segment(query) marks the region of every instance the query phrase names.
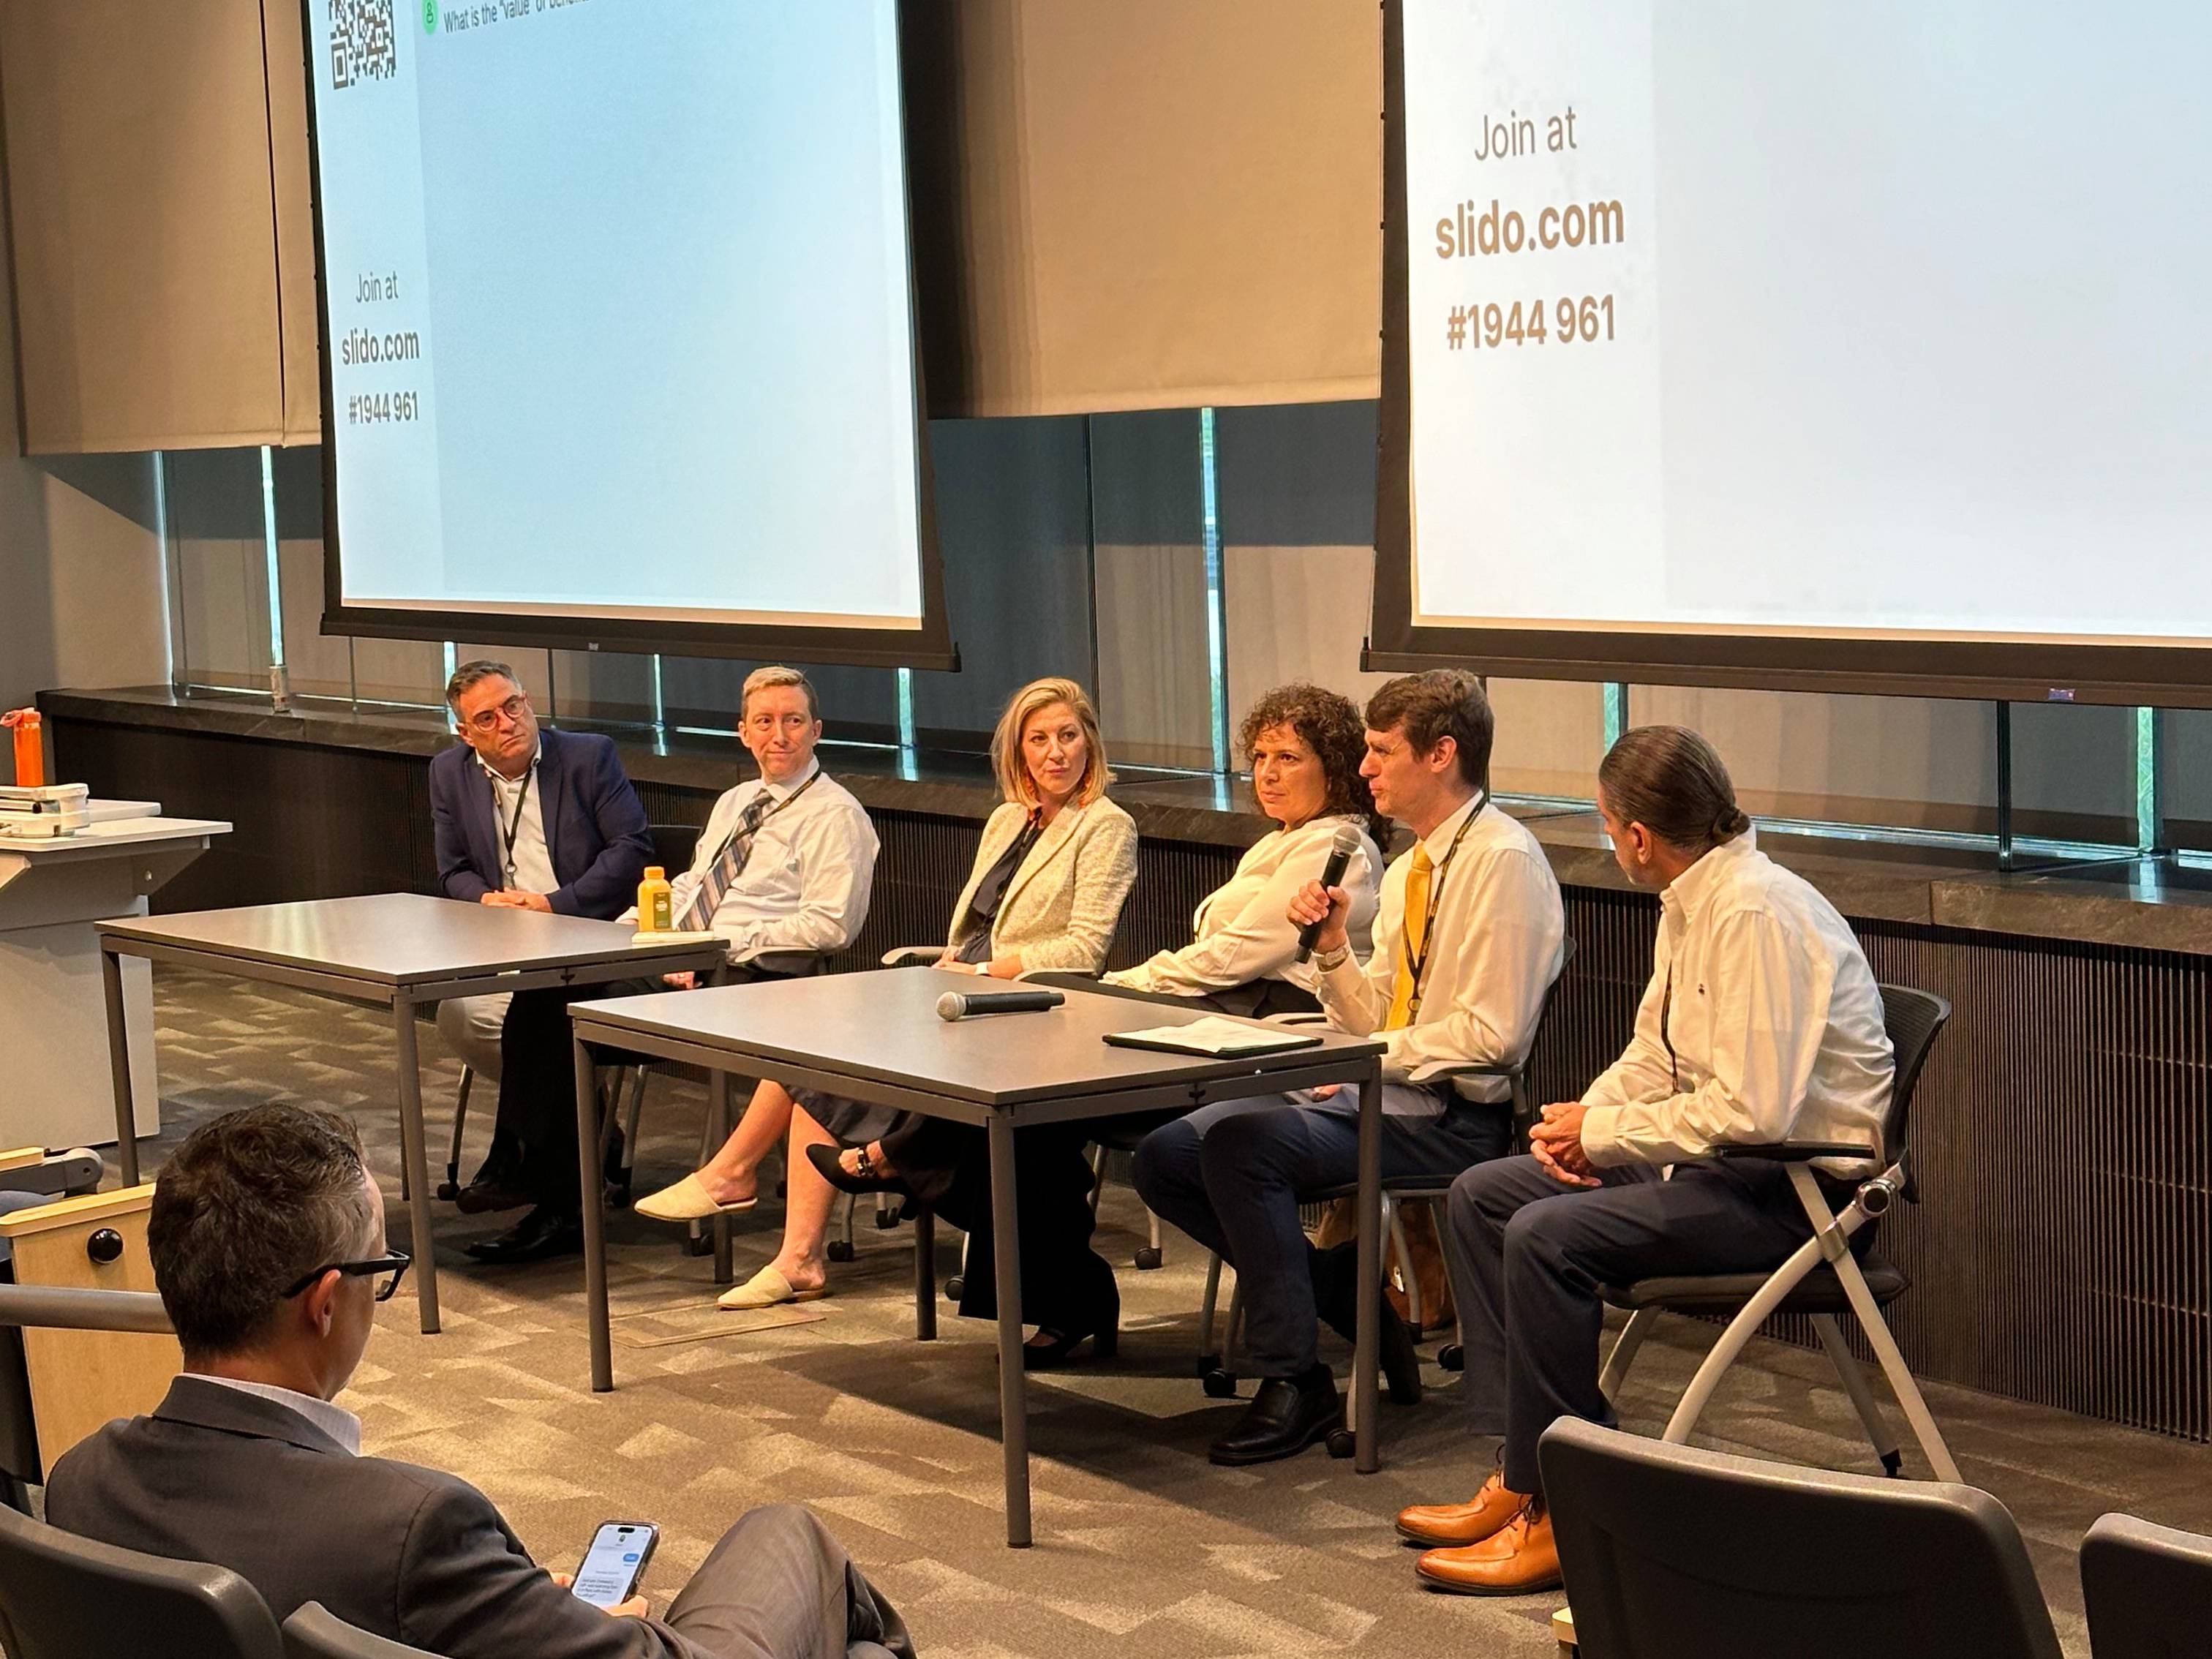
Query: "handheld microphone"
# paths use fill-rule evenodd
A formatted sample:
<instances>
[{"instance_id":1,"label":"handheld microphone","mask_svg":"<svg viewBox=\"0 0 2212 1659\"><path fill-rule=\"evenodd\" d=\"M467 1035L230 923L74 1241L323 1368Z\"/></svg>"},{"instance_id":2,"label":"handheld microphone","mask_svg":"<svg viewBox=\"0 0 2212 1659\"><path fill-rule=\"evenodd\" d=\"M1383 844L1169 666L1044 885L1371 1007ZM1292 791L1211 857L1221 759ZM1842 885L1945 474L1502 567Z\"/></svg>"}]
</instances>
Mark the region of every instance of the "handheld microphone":
<instances>
[{"instance_id":1,"label":"handheld microphone","mask_svg":"<svg viewBox=\"0 0 2212 1659\"><path fill-rule=\"evenodd\" d=\"M1325 889L1335 886L1340 882L1350 859L1359 845L1359 832L1353 825L1347 823L1340 827L1333 838L1329 856L1321 878L1321 884ZM1295 961L1303 965L1311 957L1324 919L1304 925L1299 931Z\"/></svg>"},{"instance_id":2,"label":"handheld microphone","mask_svg":"<svg viewBox=\"0 0 2212 1659\"><path fill-rule=\"evenodd\" d=\"M938 1017L949 1023L982 1014L1045 1011L1063 1005L1066 997L1059 991L1044 988L971 993L947 992L935 1004Z\"/></svg>"}]
</instances>

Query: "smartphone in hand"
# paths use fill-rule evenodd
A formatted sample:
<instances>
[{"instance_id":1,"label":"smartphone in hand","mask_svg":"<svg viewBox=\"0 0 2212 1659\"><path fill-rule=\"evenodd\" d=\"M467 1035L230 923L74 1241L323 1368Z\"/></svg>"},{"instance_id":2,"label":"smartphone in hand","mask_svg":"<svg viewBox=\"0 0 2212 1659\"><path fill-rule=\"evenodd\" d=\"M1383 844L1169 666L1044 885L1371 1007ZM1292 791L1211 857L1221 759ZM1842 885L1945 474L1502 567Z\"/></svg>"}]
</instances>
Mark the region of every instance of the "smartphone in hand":
<instances>
[{"instance_id":1,"label":"smartphone in hand","mask_svg":"<svg viewBox=\"0 0 2212 1659\"><path fill-rule=\"evenodd\" d=\"M610 1522L600 1526L575 1572L572 1592L578 1597L604 1608L615 1606L634 1596L658 1541L658 1528L649 1523Z\"/></svg>"}]
</instances>

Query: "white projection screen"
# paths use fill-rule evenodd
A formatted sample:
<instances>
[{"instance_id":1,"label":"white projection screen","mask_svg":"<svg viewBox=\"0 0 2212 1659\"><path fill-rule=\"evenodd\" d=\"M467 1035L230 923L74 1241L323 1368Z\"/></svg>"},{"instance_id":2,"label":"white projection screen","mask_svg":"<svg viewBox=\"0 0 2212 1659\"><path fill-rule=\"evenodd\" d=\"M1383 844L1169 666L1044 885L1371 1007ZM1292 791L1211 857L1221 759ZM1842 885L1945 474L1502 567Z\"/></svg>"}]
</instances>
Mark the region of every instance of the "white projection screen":
<instances>
[{"instance_id":1,"label":"white projection screen","mask_svg":"<svg viewBox=\"0 0 2212 1659\"><path fill-rule=\"evenodd\" d=\"M1449 659L1513 675L2203 706L2212 702L2212 9L2188 0L1392 0L1386 10L1386 319L1372 667L1407 667Z\"/></svg>"},{"instance_id":2,"label":"white projection screen","mask_svg":"<svg viewBox=\"0 0 2212 1659\"><path fill-rule=\"evenodd\" d=\"M914 323L897 0L305 0L321 306L327 633L949 668L957 665L944 615Z\"/></svg>"}]
</instances>

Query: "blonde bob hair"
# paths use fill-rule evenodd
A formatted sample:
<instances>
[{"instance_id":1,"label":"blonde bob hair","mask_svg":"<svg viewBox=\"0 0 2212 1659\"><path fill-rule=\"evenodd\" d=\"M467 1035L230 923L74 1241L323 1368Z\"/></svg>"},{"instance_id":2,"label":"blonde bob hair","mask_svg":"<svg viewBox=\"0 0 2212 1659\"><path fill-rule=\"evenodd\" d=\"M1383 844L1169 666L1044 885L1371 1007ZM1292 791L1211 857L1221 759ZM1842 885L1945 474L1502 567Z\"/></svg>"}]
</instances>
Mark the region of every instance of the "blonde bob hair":
<instances>
[{"instance_id":1,"label":"blonde bob hair","mask_svg":"<svg viewBox=\"0 0 2212 1659\"><path fill-rule=\"evenodd\" d=\"M1073 712L1082 731L1085 744L1085 769L1073 798L1077 806L1087 806L1103 796L1111 779L1094 706L1083 689L1070 678L1049 677L1030 682L1015 693L995 728L992 746L995 775L1006 799L1034 810L1042 804L1023 755L1023 736L1030 718L1054 704L1064 703Z\"/></svg>"}]
</instances>

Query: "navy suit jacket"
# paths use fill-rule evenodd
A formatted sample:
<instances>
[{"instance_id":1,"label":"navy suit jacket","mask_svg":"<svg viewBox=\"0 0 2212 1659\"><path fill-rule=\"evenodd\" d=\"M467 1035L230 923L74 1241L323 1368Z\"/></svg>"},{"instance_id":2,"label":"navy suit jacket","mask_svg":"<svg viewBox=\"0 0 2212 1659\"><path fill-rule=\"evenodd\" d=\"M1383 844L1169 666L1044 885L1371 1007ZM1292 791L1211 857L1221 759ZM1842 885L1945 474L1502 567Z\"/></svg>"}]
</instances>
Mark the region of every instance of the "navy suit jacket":
<instances>
[{"instance_id":1,"label":"navy suit jacket","mask_svg":"<svg viewBox=\"0 0 2212 1659\"><path fill-rule=\"evenodd\" d=\"M538 776L533 787L540 809L550 858L559 886L549 897L555 913L611 921L631 905L653 849L646 815L609 738L541 727ZM434 757L428 773L440 883L446 896L473 902L501 885L502 862L493 785L471 750L459 744Z\"/></svg>"}]
</instances>

